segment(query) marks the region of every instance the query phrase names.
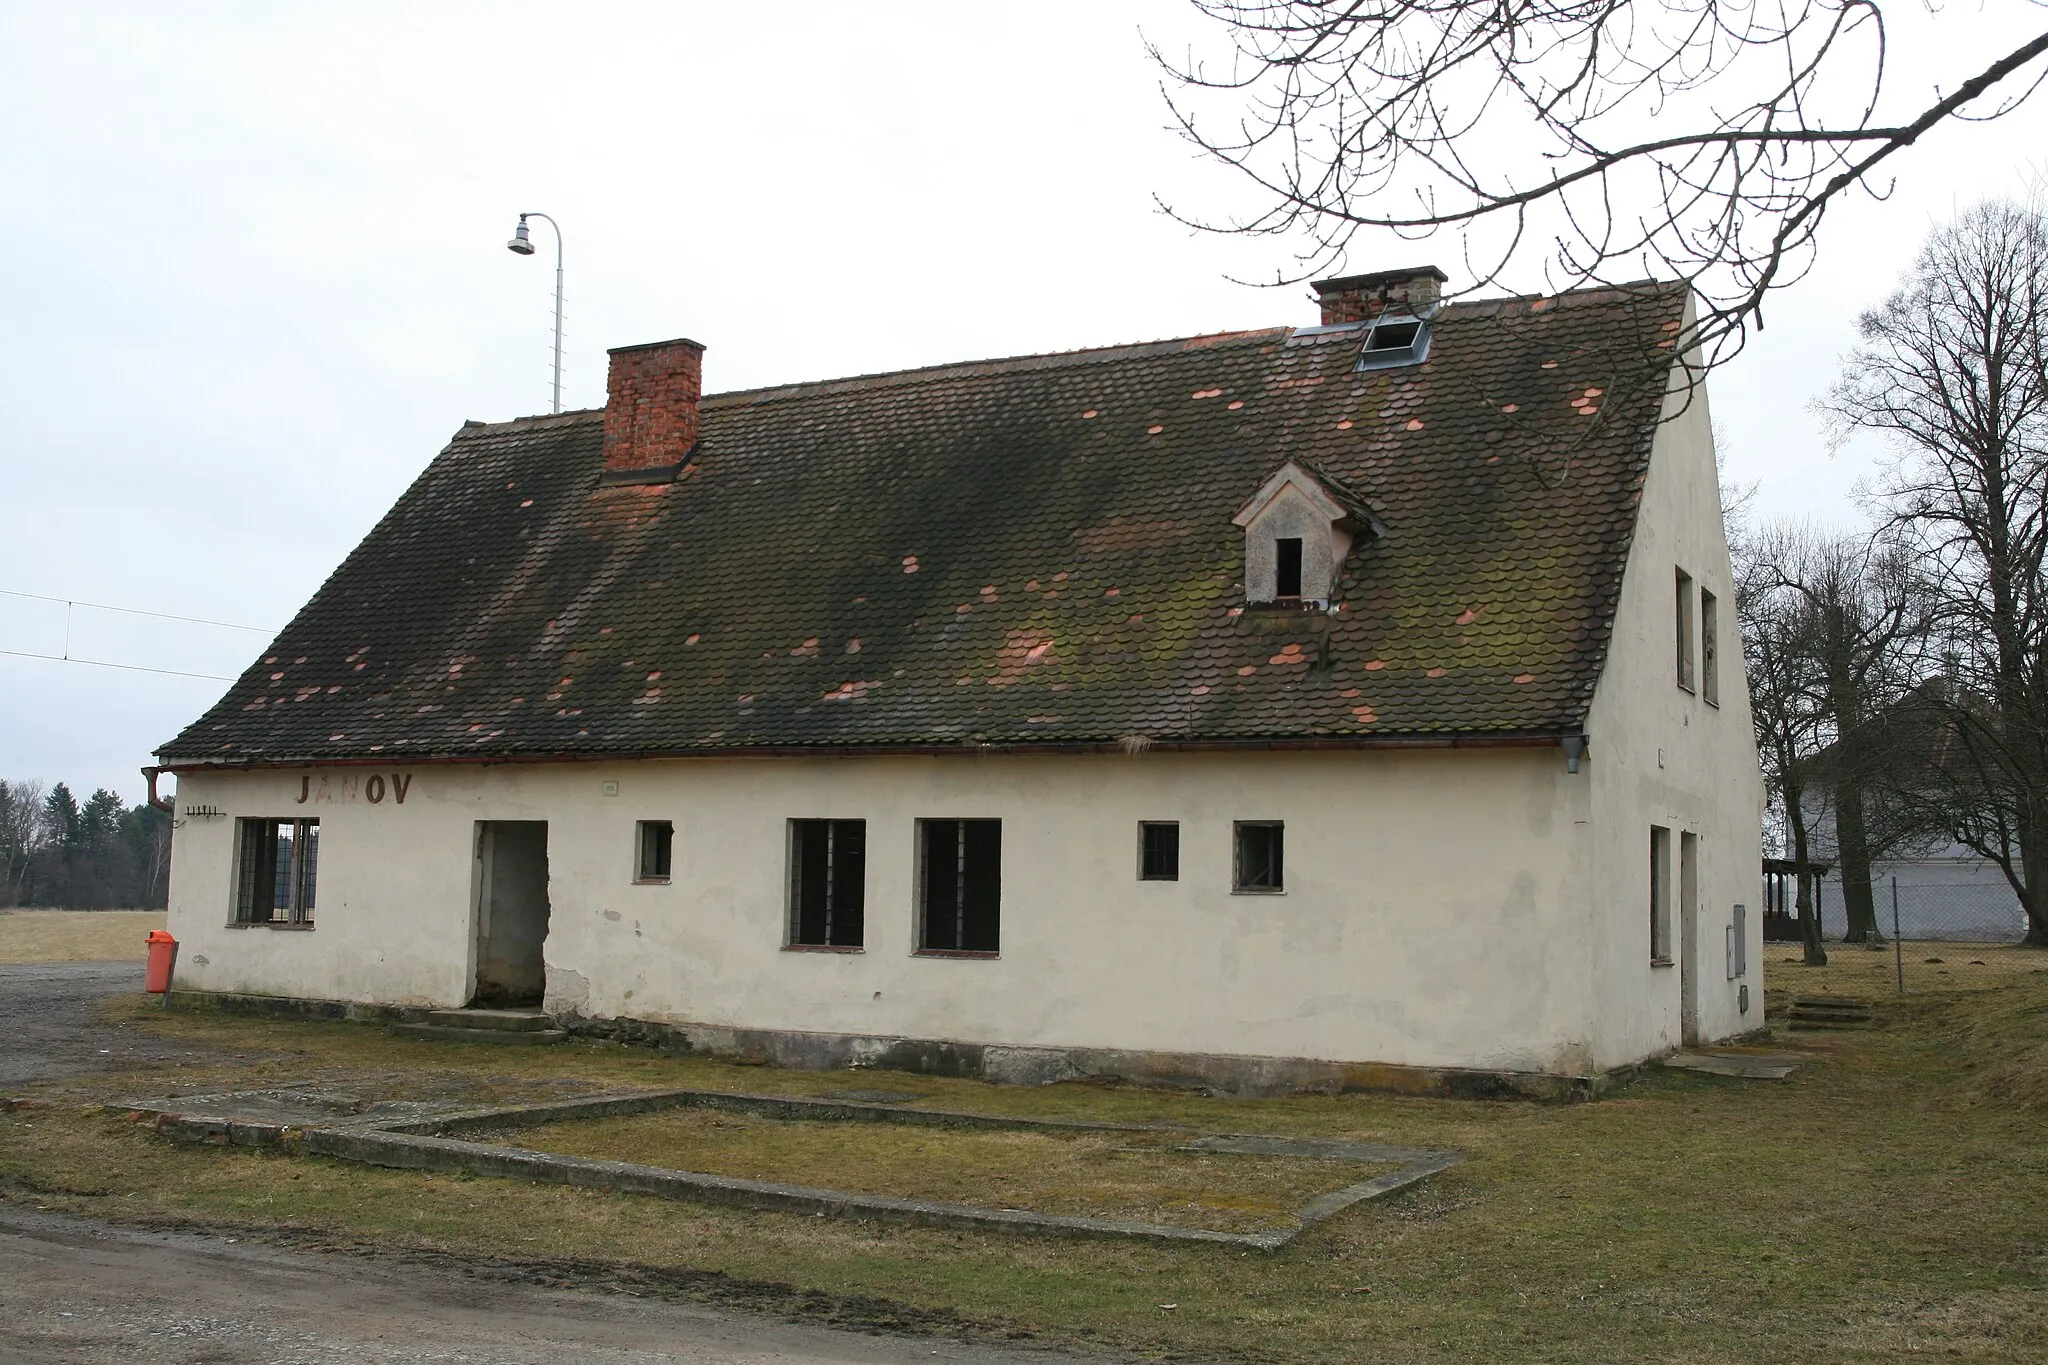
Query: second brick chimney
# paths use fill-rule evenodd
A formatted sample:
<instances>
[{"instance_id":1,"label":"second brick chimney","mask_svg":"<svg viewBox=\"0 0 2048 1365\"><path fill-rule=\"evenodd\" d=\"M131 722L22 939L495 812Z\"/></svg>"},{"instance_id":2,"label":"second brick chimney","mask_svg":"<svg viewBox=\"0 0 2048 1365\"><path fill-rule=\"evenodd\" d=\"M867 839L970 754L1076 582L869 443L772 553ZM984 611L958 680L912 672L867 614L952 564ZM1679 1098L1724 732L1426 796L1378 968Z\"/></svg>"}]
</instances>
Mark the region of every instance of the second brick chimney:
<instances>
[{"instance_id":1,"label":"second brick chimney","mask_svg":"<svg viewBox=\"0 0 2048 1365\"><path fill-rule=\"evenodd\" d=\"M616 348L609 351L608 395L604 423L604 469L601 482L611 484L670 482L682 468L699 437L703 346L693 340L681 339Z\"/></svg>"},{"instance_id":2,"label":"second brick chimney","mask_svg":"<svg viewBox=\"0 0 2048 1365\"><path fill-rule=\"evenodd\" d=\"M1440 287L1449 277L1432 265L1328 279L1313 282L1321 304L1322 325L1369 321L1387 312L1407 316L1437 303L1440 297Z\"/></svg>"}]
</instances>

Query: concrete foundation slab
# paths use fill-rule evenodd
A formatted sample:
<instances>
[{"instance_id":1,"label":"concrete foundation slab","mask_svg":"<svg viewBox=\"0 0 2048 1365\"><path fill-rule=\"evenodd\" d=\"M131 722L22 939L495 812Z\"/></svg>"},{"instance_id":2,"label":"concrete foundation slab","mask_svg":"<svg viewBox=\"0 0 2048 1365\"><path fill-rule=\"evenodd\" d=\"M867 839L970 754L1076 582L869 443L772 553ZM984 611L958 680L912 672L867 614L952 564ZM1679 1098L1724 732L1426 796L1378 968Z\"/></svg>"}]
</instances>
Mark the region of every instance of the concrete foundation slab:
<instances>
[{"instance_id":1,"label":"concrete foundation slab","mask_svg":"<svg viewBox=\"0 0 2048 1365\"><path fill-rule=\"evenodd\" d=\"M671 1089L475 1110L444 1104L365 1103L356 1097L309 1092L256 1091L110 1104L107 1109L152 1121L165 1134L237 1145L270 1145L378 1166L500 1176L679 1199L928 1225L1001 1228L1071 1236L1099 1236L1275 1249L1342 1210L1417 1183L1463 1160L1460 1154L1363 1142L1268 1135L1187 1132L1176 1126L1041 1120L909 1107L888 1103ZM580 1118L614 1117L682 1107L706 1107L788 1120L866 1121L905 1125L1044 1132L1185 1134L1184 1150L1206 1153L1294 1157L1395 1167L1317 1197L1296 1212L1294 1226L1272 1231L1243 1233L900 1198L575 1157L467 1138Z\"/></svg>"},{"instance_id":2,"label":"concrete foundation slab","mask_svg":"<svg viewBox=\"0 0 2048 1365\"><path fill-rule=\"evenodd\" d=\"M1744 1079L1779 1080L1789 1076L1798 1065L1807 1058L1807 1054L1782 1054L1747 1052L1685 1051L1663 1058L1661 1065L1671 1068Z\"/></svg>"}]
</instances>

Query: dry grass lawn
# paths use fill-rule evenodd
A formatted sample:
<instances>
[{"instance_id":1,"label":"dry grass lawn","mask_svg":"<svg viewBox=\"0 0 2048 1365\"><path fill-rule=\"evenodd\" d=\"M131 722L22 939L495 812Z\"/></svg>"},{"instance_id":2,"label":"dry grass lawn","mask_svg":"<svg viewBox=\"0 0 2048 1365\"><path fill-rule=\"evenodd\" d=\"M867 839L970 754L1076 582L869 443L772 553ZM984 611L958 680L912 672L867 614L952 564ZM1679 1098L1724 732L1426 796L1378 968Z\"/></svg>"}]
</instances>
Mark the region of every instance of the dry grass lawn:
<instances>
[{"instance_id":1,"label":"dry grass lawn","mask_svg":"<svg viewBox=\"0 0 2048 1365\"><path fill-rule=\"evenodd\" d=\"M549 1152L749 1179L828 1187L860 1193L1238 1232L1288 1228L1303 1205L1322 1194L1386 1172L1391 1166L1301 1158L1207 1154L1173 1150L1190 1135L1166 1133L1056 1133L977 1131L875 1123L785 1120L684 1108L628 1117L558 1122L503 1134L496 1140Z\"/></svg>"},{"instance_id":2,"label":"dry grass lawn","mask_svg":"<svg viewBox=\"0 0 2048 1365\"><path fill-rule=\"evenodd\" d=\"M1798 944L1767 943L1764 953L1767 1006L1773 1015L1783 1012L1794 996L1831 995L1870 999L1897 998L1899 958L1903 958L1905 994L1910 997L1998 987L2048 969L2048 952L2024 947L1961 942L1908 940L1896 946L1888 942L1875 949L1861 944L1827 943L1828 965L1812 969L1803 965Z\"/></svg>"},{"instance_id":3,"label":"dry grass lawn","mask_svg":"<svg viewBox=\"0 0 2048 1365\"><path fill-rule=\"evenodd\" d=\"M0 909L0 963L30 964L95 961L142 961L146 956L146 935L152 930L165 928L166 912L159 910L103 910L97 911Z\"/></svg>"},{"instance_id":4,"label":"dry grass lawn","mask_svg":"<svg viewBox=\"0 0 2048 1365\"><path fill-rule=\"evenodd\" d=\"M1610 1101L1570 1107L1365 1096L1243 1101L1086 1084L1026 1090L931 1078L780 1071L580 1042L530 1050L401 1041L376 1028L159 1012L130 997L109 1003L109 1019L216 1052L185 1067L30 1085L31 1106L0 1114L0 1198L133 1223L225 1228L246 1239L479 1263L532 1279L706 1299L841 1321L929 1328L1135 1357L1278 1362L1830 1362L1872 1365L1918 1354L1997 1362L2048 1360L2048 953L2018 962L2003 985L1875 999L1876 1029L1788 1037L1815 1057L1785 1082L1750 1082L1654 1069ZM1404 1193L1351 1209L1273 1253L1085 1241L730 1209L503 1180L383 1170L259 1151L180 1145L98 1109L106 1098L283 1084L498 1101L620 1088L693 1087L803 1094L881 1083L949 1109L1374 1140L1466 1152L1466 1163ZM968 1156L946 1178L971 1181Z\"/></svg>"}]
</instances>

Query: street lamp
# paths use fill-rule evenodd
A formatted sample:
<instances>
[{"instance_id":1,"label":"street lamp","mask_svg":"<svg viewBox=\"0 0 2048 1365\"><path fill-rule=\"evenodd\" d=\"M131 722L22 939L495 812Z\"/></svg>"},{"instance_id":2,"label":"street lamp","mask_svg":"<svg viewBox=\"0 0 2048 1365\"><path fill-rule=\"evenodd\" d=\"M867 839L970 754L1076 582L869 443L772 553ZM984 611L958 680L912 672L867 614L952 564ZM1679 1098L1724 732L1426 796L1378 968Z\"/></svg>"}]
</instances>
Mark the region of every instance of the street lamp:
<instances>
[{"instance_id":1,"label":"street lamp","mask_svg":"<svg viewBox=\"0 0 2048 1365\"><path fill-rule=\"evenodd\" d=\"M558 224L545 212L520 213L514 236L506 244L509 250L524 257L534 254L535 249L530 239L527 221L530 217L546 220L555 233L557 241L557 266L555 280L555 299L553 361L552 412L558 413L562 410L561 397L563 288L563 257L562 236Z\"/></svg>"}]
</instances>

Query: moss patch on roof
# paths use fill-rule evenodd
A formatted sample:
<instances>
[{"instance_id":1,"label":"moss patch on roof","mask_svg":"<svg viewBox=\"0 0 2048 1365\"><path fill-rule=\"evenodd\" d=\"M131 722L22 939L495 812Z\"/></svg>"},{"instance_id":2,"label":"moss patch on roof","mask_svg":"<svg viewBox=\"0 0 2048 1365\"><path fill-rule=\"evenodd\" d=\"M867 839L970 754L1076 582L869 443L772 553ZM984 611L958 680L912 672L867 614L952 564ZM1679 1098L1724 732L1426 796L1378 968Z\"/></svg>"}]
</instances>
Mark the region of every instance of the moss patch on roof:
<instances>
[{"instance_id":1,"label":"moss patch on roof","mask_svg":"<svg viewBox=\"0 0 2048 1365\"><path fill-rule=\"evenodd\" d=\"M367 758L587 756L767 748L1288 741L1361 735L1553 734L1581 723L1603 660L1684 295L1661 286L1446 308L1424 365L1356 374L1357 329L1268 330L708 396L695 461L674 484L599 489L601 412L464 427L224 699L161 750L164 761L242 763ZM1236 510L1285 459L1307 462L1371 505L1386 534L1362 538L1344 567L1333 613L1246 611Z\"/></svg>"}]
</instances>

